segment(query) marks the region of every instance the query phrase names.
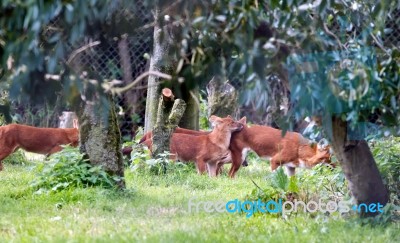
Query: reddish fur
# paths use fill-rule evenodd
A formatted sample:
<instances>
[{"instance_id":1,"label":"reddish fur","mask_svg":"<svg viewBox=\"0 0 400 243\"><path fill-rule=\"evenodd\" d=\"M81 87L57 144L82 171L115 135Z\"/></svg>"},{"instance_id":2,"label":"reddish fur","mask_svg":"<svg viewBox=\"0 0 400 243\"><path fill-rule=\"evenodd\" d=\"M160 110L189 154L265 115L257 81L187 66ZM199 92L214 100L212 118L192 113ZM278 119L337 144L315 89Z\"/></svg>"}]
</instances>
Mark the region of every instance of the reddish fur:
<instances>
[{"instance_id":1,"label":"reddish fur","mask_svg":"<svg viewBox=\"0 0 400 243\"><path fill-rule=\"evenodd\" d=\"M229 149L231 153L232 163L229 176L233 178L243 162L244 156L241 154L246 147L254 151L261 157L271 157L271 169L274 170L279 166L292 161L295 166L299 166L300 159L307 163L307 167L312 167L324 160L330 164L329 146L322 151L318 151L317 146L310 145L308 140L304 138L301 134L294 132L287 132L283 139L281 130L266 126L258 126L246 127L246 118L244 117L239 122L245 125L242 131L233 133L231 139ZM182 133L196 135L202 135L209 132L189 130L177 127L171 141L171 152L173 147L179 147L175 144L179 144L180 146L189 144L185 141L192 137L181 136L175 133ZM152 142L152 133L148 132L144 136L141 141L151 150ZM191 160L182 155L184 161ZM217 166L221 167L224 163L221 163ZM191 151L188 147L185 151ZM294 173L294 168L290 168Z\"/></svg>"},{"instance_id":2,"label":"reddish fur","mask_svg":"<svg viewBox=\"0 0 400 243\"><path fill-rule=\"evenodd\" d=\"M9 155L16 151L19 147L29 152L44 154L48 155L59 151L63 148L60 145L72 144L71 145L77 147L79 143L79 130L76 128L39 128L25 125L13 124L0 127L0 172L2 169L2 165L1 161Z\"/></svg>"},{"instance_id":3,"label":"reddish fur","mask_svg":"<svg viewBox=\"0 0 400 243\"><path fill-rule=\"evenodd\" d=\"M176 155L177 158L183 161L195 161L197 169L199 173L204 173L208 167L209 176L216 176L220 164L230 161L230 154L229 148L232 132L241 130L243 127L242 123L235 122L231 117L223 118L216 117L214 120L216 124L212 132L208 134L195 136L182 133L174 133L172 137L171 149L171 153Z\"/></svg>"},{"instance_id":4,"label":"reddish fur","mask_svg":"<svg viewBox=\"0 0 400 243\"><path fill-rule=\"evenodd\" d=\"M271 127L255 125L250 127L245 126L240 132L232 134L230 150L232 151L232 166L229 173L229 177L234 177L236 172L240 167L242 163L242 152L244 148L249 148L255 152L261 157L271 157L271 169L274 170L281 165L291 162L298 168L301 159L304 161L307 167L311 168L317 164L326 161L326 163L330 163L330 159L329 146L328 146L322 150L317 149L317 145L312 145L309 140L305 139L301 134L294 132L287 132L283 138L282 135L282 131ZM241 122L246 125L246 119L242 117ZM290 171L294 173L294 168L289 168L293 171Z\"/></svg>"},{"instance_id":5,"label":"reddish fur","mask_svg":"<svg viewBox=\"0 0 400 243\"><path fill-rule=\"evenodd\" d=\"M206 135L210 133L210 131L199 131L193 130L177 127L174 132L173 134L178 133L179 133L196 136L202 135ZM142 143L146 145L151 152L152 150L152 140L153 134L152 136L152 131L148 131L150 132L145 133L143 137L140 139L139 144L143 144ZM123 148L123 153L129 151L129 154L132 150L132 148Z\"/></svg>"},{"instance_id":6,"label":"reddish fur","mask_svg":"<svg viewBox=\"0 0 400 243\"><path fill-rule=\"evenodd\" d=\"M207 169L207 165L210 176L217 176L217 164L221 162L226 162L226 160L230 161L230 152L228 149L232 132L239 130L243 127L243 125L234 121L230 118L218 118L216 119L220 119L212 132L197 131L181 128L176 129L172 136L170 149L172 154L174 154L171 159L178 159L184 161L195 161L198 172L203 174ZM151 151L152 147L152 133L148 131L141 140L140 143L144 143Z\"/></svg>"}]
</instances>

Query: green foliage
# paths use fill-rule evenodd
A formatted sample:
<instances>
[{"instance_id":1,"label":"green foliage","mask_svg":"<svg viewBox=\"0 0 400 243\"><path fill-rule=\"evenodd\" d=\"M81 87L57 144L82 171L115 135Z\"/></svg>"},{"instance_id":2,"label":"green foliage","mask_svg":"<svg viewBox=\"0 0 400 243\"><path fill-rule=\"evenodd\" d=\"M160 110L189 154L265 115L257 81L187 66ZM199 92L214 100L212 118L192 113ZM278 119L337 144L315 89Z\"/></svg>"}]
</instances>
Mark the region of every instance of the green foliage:
<instances>
[{"instance_id":1,"label":"green foliage","mask_svg":"<svg viewBox=\"0 0 400 243\"><path fill-rule=\"evenodd\" d=\"M13 153L1 161L5 164L24 165L26 164L26 158L23 152L24 151L18 150L17 151Z\"/></svg>"},{"instance_id":2,"label":"green foliage","mask_svg":"<svg viewBox=\"0 0 400 243\"><path fill-rule=\"evenodd\" d=\"M398 221L400 217L399 216L398 212L400 212L400 206L397 206L390 203L388 203L383 209L383 213L381 213L374 217L364 218L359 218L358 220L362 225L368 224L376 227L378 225L386 226L390 224L390 223L394 221Z\"/></svg>"},{"instance_id":3,"label":"green foliage","mask_svg":"<svg viewBox=\"0 0 400 243\"><path fill-rule=\"evenodd\" d=\"M271 175L269 179L271 181L271 185L275 188L281 191L286 191L288 188L289 183L289 179L287 175L285 173L283 169L283 167L279 167L276 171L276 173L271 173Z\"/></svg>"},{"instance_id":4,"label":"green foliage","mask_svg":"<svg viewBox=\"0 0 400 243\"><path fill-rule=\"evenodd\" d=\"M283 201L281 202L299 200L305 202L312 200L334 200L349 199L348 191L343 173L340 169L333 170L324 166L318 165L311 170L301 169L297 169L297 172L295 176L287 176L282 167L267 176L265 182L262 186L254 182L255 188L247 195L245 200L255 201L260 199L264 202L271 200L277 201L281 199Z\"/></svg>"},{"instance_id":5,"label":"green foliage","mask_svg":"<svg viewBox=\"0 0 400 243\"><path fill-rule=\"evenodd\" d=\"M103 170L101 166L92 166L87 159L84 159L84 155L80 153L77 148L66 146L61 152L51 155L48 162L40 164L37 167L38 176L31 184L32 187L38 191L35 193L51 192L55 192L72 188L81 187L89 187L98 186L106 188L114 188L116 183L121 179L116 176L112 176Z\"/></svg>"},{"instance_id":6,"label":"green foliage","mask_svg":"<svg viewBox=\"0 0 400 243\"><path fill-rule=\"evenodd\" d=\"M13 57L14 61L12 70L7 71L2 79L12 81L9 90L11 99L21 98L25 100L42 102L48 100L54 101L57 97L56 91L63 91L73 97L78 95L77 91L83 91L84 86L79 79L80 73L75 76L73 65L74 60L67 58L67 52L71 47L78 48L78 44L87 35L97 36L107 28L114 30L112 37L118 36L118 28L112 28L114 19L112 18L115 12L120 10L123 6L128 9L135 7L135 3L128 1L93 0L89 1L82 0L74 1L20 1L6 0L1 2L0 15L0 44L1 66L5 68L9 57ZM43 82L46 74L61 74L61 82ZM90 73L91 77L99 78L96 74ZM110 63L106 65L115 65Z\"/></svg>"},{"instance_id":7,"label":"green foliage","mask_svg":"<svg viewBox=\"0 0 400 243\"><path fill-rule=\"evenodd\" d=\"M299 198L307 201L313 198L317 197L323 199L349 199L350 195L348 190L347 185L343 171L339 168L332 169L329 167L322 165L318 165L311 170L298 170L296 175L298 178L299 194Z\"/></svg>"},{"instance_id":8,"label":"green foliage","mask_svg":"<svg viewBox=\"0 0 400 243\"><path fill-rule=\"evenodd\" d=\"M379 169L383 178L384 182L389 190L391 202L397 205L400 205L400 137L391 137L370 142L373 155L377 163Z\"/></svg>"},{"instance_id":9,"label":"green foliage","mask_svg":"<svg viewBox=\"0 0 400 243\"><path fill-rule=\"evenodd\" d=\"M343 118L353 124L370 119L371 114L377 116L382 124L392 126L397 124L400 116L397 101L399 97L400 78L399 73L400 61L398 49L385 40L385 33L391 30L384 24L394 20L390 13L398 6L393 2L383 4L373 1L356 4L352 1L323 1L318 5L314 6L302 1L239 1L223 0L201 5L193 16L187 18L180 37L182 41L175 42L181 54L181 62L191 66L178 75L189 76L184 80L190 80L197 83L209 80L209 76L221 74L229 79L240 83L241 102L247 105L251 104L264 111L266 107L279 109L281 97L290 92L291 109L286 118L280 118L280 123L293 121L293 117L299 121L307 116L324 114L328 117L339 113ZM189 60L185 54L190 52L193 57Z\"/></svg>"},{"instance_id":10,"label":"green foliage","mask_svg":"<svg viewBox=\"0 0 400 243\"><path fill-rule=\"evenodd\" d=\"M170 153L168 152L161 153L158 158L151 158L148 152L144 151L136 150L137 151L132 151L131 156L131 171L135 171L138 173L144 173L154 175L162 175L168 173L176 173L180 174L185 173L188 169L186 164L179 162L172 161L170 158Z\"/></svg>"},{"instance_id":11,"label":"green foliage","mask_svg":"<svg viewBox=\"0 0 400 243\"><path fill-rule=\"evenodd\" d=\"M199 117L199 124L200 130L208 130L210 129L209 125L208 114L208 106L207 99L203 98L202 94L201 96L200 94L200 98Z\"/></svg>"},{"instance_id":12,"label":"green foliage","mask_svg":"<svg viewBox=\"0 0 400 243\"><path fill-rule=\"evenodd\" d=\"M282 167L279 167L276 171L270 174L266 177L267 185L262 188L254 182L253 182L256 187L250 194L246 196L246 200L250 200L255 201L259 199L265 202L271 200L278 201L279 199L286 200L292 200L293 195L299 191L298 184L297 180L295 176L290 177L286 175Z\"/></svg>"},{"instance_id":13,"label":"green foliage","mask_svg":"<svg viewBox=\"0 0 400 243\"><path fill-rule=\"evenodd\" d=\"M150 152L149 152L147 147L142 144L138 144L139 140L143 137L143 128L139 128L135 136L134 140L130 142L124 143L124 146L132 146L132 151L130 157L129 166L132 172L143 173L153 175L160 175L168 173L176 173L181 174L186 172L190 167L183 163L179 162L172 161L170 158L170 153L166 151L162 153L156 158L151 158Z\"/></svg>"}]
</instances>

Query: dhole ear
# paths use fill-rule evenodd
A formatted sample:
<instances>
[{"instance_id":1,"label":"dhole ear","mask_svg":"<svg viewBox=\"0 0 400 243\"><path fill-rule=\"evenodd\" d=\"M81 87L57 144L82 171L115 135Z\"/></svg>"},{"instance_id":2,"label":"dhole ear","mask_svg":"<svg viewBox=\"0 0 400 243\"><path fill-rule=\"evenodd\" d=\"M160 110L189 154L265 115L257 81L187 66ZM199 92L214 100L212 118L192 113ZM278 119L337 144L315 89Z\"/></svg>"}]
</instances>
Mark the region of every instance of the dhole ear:
<instances>
[{"instance_id":1,"label":"dhole ear","mask_svg":"<svg viewBox=\"0 0 400 243\"><path fill-rule=\"evenodd\" d=\"M79 129L78 120L77 119L73 119L73 128Z\"/></svg>"},{"instance_id":2,"label":"dhole ear","mask_svg":"<svg viewBox=\"0 0 400 243\"><path fill-rule=\"evenodd\" d=\"M247 119L245 115L244 117L241 118L238 122L244 125L248 124L247 123Z\"/></svg>"},{"instance_id":3,"label":"dhole ear","mask_svg":"<svg viewBox=\"0 0 400 243\"><path fill-rule=\"evenodd\" d=\"M209 119L210 122L220 121L223 119L219 117L214 115L211 115Z\"/></svg>"},{"instance_id":4,"label":"dhole ear","mask_svg":"<svg viewBox=\"0 0 400 243\"><path fill-rule=\"evenodd\" d=\"M211 116L210 116L209 120L212 124L212 126L216 126L218 124L222 122L222 118L221 118L217 116L213 115Z\"/></svg>"}]
</instances>

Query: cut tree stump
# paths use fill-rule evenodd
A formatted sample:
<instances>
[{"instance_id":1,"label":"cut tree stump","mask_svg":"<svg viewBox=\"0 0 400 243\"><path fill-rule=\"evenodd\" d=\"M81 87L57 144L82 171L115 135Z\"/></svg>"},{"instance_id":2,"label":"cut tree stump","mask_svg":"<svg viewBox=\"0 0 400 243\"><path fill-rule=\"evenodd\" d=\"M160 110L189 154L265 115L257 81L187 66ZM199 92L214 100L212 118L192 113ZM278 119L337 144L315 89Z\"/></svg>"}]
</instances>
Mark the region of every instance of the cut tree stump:
<instances>
[{"instance_id":1,"label":"cut tree stump","mask_svg":"<svg viewBox=\"0 0 400 243\"><path fill-rule=\"evenodd\" d=\"M60 117L59 118L60 122L59 123L59 128L74 128L74 120L78 120L78 118L75 112L64 111Z\"/></svg>"},{"instance_id":2,"label":"cut tree stump","mask_svg":"<svg viewBox=\"0 0 400 243\"><path fill-rule=\"evenodd\" d=\"M157 118L155 126L153 130L153 144L152 157L159 157L159 155L165 152L170 150L170 139L173 132L178 125L185 111L186 107L186 103L181 99L175 99L173 94L171 90L167 88L164 88L161 93L158 107Z\"/></svg>"}]
</instances>

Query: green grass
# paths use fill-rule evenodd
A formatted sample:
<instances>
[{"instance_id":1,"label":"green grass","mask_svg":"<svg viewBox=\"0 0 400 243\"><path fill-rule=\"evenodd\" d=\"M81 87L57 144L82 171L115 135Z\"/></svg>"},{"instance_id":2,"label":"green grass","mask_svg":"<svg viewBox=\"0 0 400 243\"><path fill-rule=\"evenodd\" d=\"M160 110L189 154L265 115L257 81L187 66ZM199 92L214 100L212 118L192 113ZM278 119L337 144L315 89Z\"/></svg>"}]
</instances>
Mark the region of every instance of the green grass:
<instances>
[{"instance_id":1,"label":"green grass","mask_svg":"<svg viewBox=\"0 0 400 243\"><path fill-rule=\"evenodd\" d=\"M36 194L28 185L35 177L31 164L19 165L5 164L5 170L0 173L0 242L108 242L112 240L122 242L281 242L400 242L400 225L398 221L382 225L363 224L354 216L343 217L337 214L328 215L320 214L306 214L302 213L279 218L275 215L260 215L248 218L243 214L188 212L188 202L192 197L202 201L227 201L237 198L242 200L255 188L250 178L262 187L265 183L265 177L268 172L268 164L264 162L252 165L239 171L237 178L233 180L224 175L218 178L211 179L206 176L199 176L192 170L181 173L171 171L166 175L159 176L126 170L127 191L120 192L98 188L77 188L50 194Z\"/></svg>"}]
</instances>

